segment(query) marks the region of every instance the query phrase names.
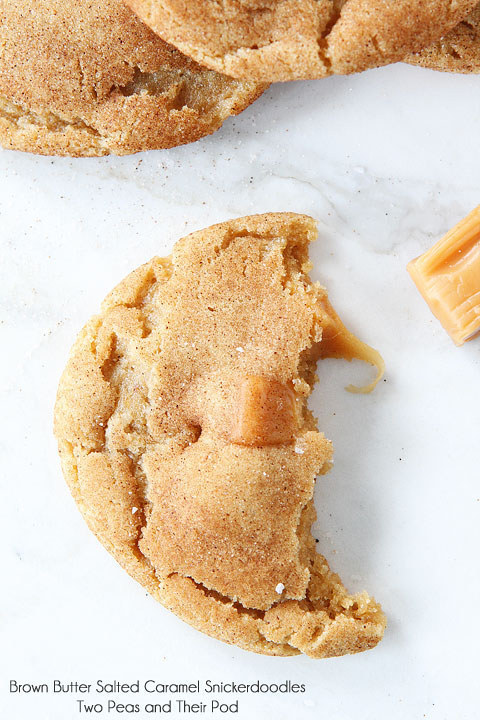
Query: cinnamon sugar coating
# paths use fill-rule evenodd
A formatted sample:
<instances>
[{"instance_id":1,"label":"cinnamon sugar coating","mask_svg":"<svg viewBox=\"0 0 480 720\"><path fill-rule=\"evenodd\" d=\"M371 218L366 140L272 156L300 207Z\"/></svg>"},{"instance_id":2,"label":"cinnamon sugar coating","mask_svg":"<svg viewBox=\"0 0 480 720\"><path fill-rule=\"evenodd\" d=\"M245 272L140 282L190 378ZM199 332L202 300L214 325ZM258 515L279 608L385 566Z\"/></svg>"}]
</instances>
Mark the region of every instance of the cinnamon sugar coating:
<instances>
[{"instance_id":1,"label":"cinnamon sugar coating","mask_svg":"<svg viewBox=\"0 0 480 720\"><path fill-rule=\"evenodd\" d=\"M402 60L407 53L417 51L437 40L451 29L474 8L475 0L223 0L127 0L128 4L155 32L201 64L235 77L265 82L318 78L333 74L348 74Z\"/></svg>"},{"instance_id":2,"label":"cinnamon sugar coating","mask_svg":"<svg viewBox=\"0 0 480 720\"><path fill-rule=\"evenodd\" d=\"M124 568L167 608L201 631L242 648L271 655L290 655L302 652L317 658L361 651L374 646L383 636L385 617L379 605L365 593L351 596L316 549L310 529L315 517L313 498L315 476L328 470L332 454L331 444L318 429L307 404L321 350L326 290L308 279L308 245L316 236L315 222L306 216L282 213L236 219L187 236L176 244L171 258L155 258L132 273L105 299L100 313L87 324L75 343L59 386L55 412L55 427L64 473L73 495L90 528ZM273 423L268 420L268 406L275 416Z\"/></svg>"},{"instance_id":3,"label":"cinnamon sugar coating","mask_svg":"<svg viewBox=\"0 0 480 720\"><path fill-rule=\"evenodd\" d=\"M159 38L119 0L21 0L0 0L0 142L4 147L44 154L83 156L132 153L148 149L165 148L192 142L217 130L228 116L239 113L260 95L264 87L254 82L234 80L218 73L201 67Z\"/></svg>"}]
</instances>

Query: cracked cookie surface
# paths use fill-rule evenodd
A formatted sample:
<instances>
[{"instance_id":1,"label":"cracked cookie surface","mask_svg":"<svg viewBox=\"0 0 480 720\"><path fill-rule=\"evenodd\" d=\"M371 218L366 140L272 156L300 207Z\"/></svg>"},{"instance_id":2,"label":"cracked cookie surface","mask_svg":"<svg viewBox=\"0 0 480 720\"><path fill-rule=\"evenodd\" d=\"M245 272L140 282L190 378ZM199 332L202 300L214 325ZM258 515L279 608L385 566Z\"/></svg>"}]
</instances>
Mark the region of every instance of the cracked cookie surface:
<instances>
[{"instance_id":1,"label":"cracked cookie surface","mask_svg":"<svg viewBox=\"0 0 480 720\"><path fill-rule=\"evenodd\" d=\"M478 4L472 13L442 38L433 44L417 53L408 55L404 60L410 64L419 65L423 67L446 72L471 73L480 73L480 4Z\"/></svg>"},{"instance_id":2,"label":"cracked cookie surface","mask_svg":"<svg viewBox=\"0 0 480 720\"><path fill-rule=\"evenodd\" d=\"M221 0L128 0L129 4L148 25L163 38L200 63L232 76L267 82L317 78L333 74L348 74L402 60L407 53L417 51L436 40L462 20L475 5L474 0Z\"/></svg>"},{"instance_id":3,"label":"cracked cookie surface","mask_svg":"<svg viewBox=\"0 0 480 720\"><path fill-rule=\"evenodd\" d=\"M132 153L148 149L166 148L194 141L217 130L228 116L239 113L260 95L264 87L254 82L237 81L200 66L163 41L146 26L119 0L34 0L28 1L0 0L0 142L4 147L44 154L83 156Z\"/></svg>"},{"instance_id":4,"label":"cracked cookie surface","mask_svg":"<svg viewBox=\"0 0 480 720\"><path fill-rule=\"evenodd\" d=\"M119 563L158 600L188 623L214 637L250 650L271 655L307 654L322 657L361 651L374 646L382 637L386 620L379 605L365 593L350 595L317 550L310 529L315 517L313 498L315 476L328 470L332 453L331 443L319 431L306 403L314 383L317 359L340 352L338 343L325 348L322 337L327 315L338 319L328 303L326 290L308 279L308 245L316 236L315 221L305 216L281 213L241 218L200 231L178 241L170 258L155 258L132 273L106 297L100 314L87 324L76 341L59 385L55 411L55 428L65 477L88 525ZM360 340L350 356L361 357ZM345 330L338 320L336 336Z\"/></svg>"}]
</instances>

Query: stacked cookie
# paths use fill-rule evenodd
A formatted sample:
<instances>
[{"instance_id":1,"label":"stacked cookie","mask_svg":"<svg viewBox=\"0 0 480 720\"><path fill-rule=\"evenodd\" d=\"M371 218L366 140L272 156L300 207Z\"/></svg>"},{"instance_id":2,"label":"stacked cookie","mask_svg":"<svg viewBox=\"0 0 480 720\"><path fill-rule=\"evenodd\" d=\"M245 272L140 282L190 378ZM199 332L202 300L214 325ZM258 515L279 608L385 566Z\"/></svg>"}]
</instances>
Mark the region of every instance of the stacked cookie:
<instances>
[{"instance_id":1,"label":"stacked cookie","mask_svg":"<svg viewBox=\"0 0 480 720\"><path fill-rule=\"evenodd\" d=\"M253 81L236 80L200 66L158 37L119 0L1 0L0 51L0 141L5 147L44 154L83 156L131 153L148 149L166 148L194 141L217 130L226 118L241 111L260 95L264 86Z\"/></svg>"},{"instance_id":2,"label":"stacked cookie","mask_svg":"<svg viewBox=\"0 0 480 720\"><path fill-rule=\"evenodd\" d=\"M442 70L474 72L479 70L477 30L480 13L476 0L250 0L126 0L129 7L119 0L0 0L0 142L4 147L46 154L85 156L128 153L189 143L217 130L228 116L239 113L256 99L270 82L322 77L355 72L402 60Z\"/></svg>"},{"instance_id":3,"label":"stacked cookie","mask_svg":"<svg viewBox=\"0 0 480 720\"><path fill-rule=\"evenodd\" d=\"M266 82L318 78L333 74L346 74L402 60L409 53L420 51L447 33L475 7L476 0L339 0L226 0L221 3L209 0L127 0L130 5L155 32L189 56L208 67L235 77Z\"/></svg>"}]
</instances>

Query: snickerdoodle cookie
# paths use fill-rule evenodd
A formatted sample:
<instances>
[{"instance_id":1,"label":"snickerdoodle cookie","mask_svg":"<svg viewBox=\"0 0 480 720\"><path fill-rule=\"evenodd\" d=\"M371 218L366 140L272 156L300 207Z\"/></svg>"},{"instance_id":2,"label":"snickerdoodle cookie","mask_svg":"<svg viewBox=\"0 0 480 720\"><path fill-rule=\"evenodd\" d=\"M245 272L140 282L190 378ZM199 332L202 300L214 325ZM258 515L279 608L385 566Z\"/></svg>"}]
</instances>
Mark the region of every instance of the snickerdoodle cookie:
<instances>
[{"instance_id":1,"label":"snickerdoodle cookie","mask_svg":"<svg viewBox=\"0 0 480 720\"><path fill-rule=\"evenodd\" d=\"M401 60L407 53L419 50L439 38L451 29L471 11L478 0L221 0L127 0L130 5L155 32L201 64L235 77L253 79L264 82L314 78L355 72Z\"/></svg>"},{"instance_id":2,"label":"snickerdoodle cookie","mask_svg":"<svg viewBox=\"0 0 480 720\"><path fill-rule=\"evenodd\" d=\"M254 82L238 81L199 66L159 38L119 0L0 0L0 142L4 147L44 154L84 156L131 153L152 148L165 148L194 141L217 130L229 115L237 114L257 98L263 88Z\"/></svg>"},{"instance_id":3,"label":"snickerdoodle cookie","mask_svg":"<svg viewBox=\"0 0 480 720\"><path fill-rule=\"evenodd\" d=\"M434 44L417 53L407 56L406 62L441 71L464 73L480 73L480 3L470 15L447 34Z\"/></svg>"},{"instance_id":4,"label":"snickerdoodle cookie","mask_svg":"<svg viewBox=\"0 0 480 720\"><path fill-rule=\"evenodd\" d=\"M332 453L331 443L319 432L306 402L314 384L317 359L327 356L360 357L381 366L378 353L355 338L345 328L329 303L325 289L309 280L308 244L317 234L313 219L300 215L281 213L240 218L197 232L178 241L170 258L155 258L133 272L106 297L100 314L88 322L76 341L60 383L55 410L55 428L65 477L88 525L119 563L159 601L200 631L248 650L273 655L305 654L318 658L362 651L376 645L383 635L386 620L380 606L364 592L351 596L317 550L310 529L315 517L313 498L315 476L328 470Z\"/></svg>"}]
</instances>

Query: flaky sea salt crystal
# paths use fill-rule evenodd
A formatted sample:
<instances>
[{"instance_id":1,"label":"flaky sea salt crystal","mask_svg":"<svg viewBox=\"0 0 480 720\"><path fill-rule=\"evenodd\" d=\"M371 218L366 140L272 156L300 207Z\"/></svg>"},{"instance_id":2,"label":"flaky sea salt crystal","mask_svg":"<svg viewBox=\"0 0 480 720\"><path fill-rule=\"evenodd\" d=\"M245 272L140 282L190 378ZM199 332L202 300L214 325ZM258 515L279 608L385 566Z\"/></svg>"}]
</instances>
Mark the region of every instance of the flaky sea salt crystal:
<instances>
[{"instance_id":1,"label":"flaky sea salt crystal","mask_svg":"<svg viewBox=\"0 0 480 720\"><path fill-rule=\"evenodd\" d=\"M297 454L304 454L306 446L305 440L302 438L297 438L294 448L294 452Z\"/></svg>"},{"instance_id":2,"label":"flaky sea salt crystal","mask_svg":"<svg viewBox=\"0 0 480 720\"><path fill-rule=\"evenodd\" d=\"M237 347L236 350L238 352L243 353L244 351L245 350L241 347Z\"/></svg>"},{"instance_id":3,"label":"flaky sea salt crystal","mask_svg":"<svg viewBox=\"0 0 480 720\"><path fill-rule=\"evenodd\" d=\"M132 514L135 514L138 510L138 508L134 506L133 508L132 506Z\"/></svg>"},{"instance_id":4,"label":"flaky sea salt crystal","mask_svg":"<svg viewBox=\"0 0 480 720\"><path fill-rule=\"evenodd\" d=\"M278 583L275 589L276 593L281 595L283 592L285 588L284 584L282 583Z\"/></svg>"}]
</instances>

